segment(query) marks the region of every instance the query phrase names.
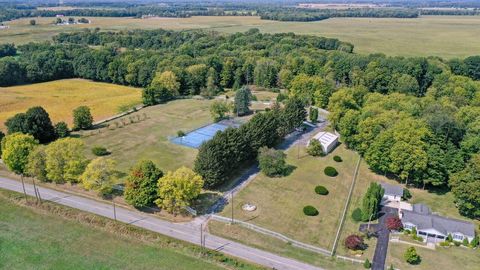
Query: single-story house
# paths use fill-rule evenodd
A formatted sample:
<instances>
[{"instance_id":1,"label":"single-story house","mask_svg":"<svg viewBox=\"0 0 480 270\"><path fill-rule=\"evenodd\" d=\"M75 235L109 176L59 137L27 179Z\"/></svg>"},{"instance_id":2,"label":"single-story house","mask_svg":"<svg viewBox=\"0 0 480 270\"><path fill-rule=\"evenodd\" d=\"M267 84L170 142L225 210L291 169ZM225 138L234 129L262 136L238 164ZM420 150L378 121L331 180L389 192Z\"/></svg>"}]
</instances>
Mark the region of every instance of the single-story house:
<instances>
[{"instance_id":1,"label":"single-story house","mask_svg":"<svg viewBox=\"0 0 480 270\"><path fill-rule=\"evenodd\" d=\"M449 234L452 236L452 240L462 242L466 237L470 243L475 236L475 227L472 223L455 219L440 216L432 213L429 207L423 204L414 204L412 211L404 210L400 211L400 217L405 230L411 230L416 229L417 235L423 237L425 242L438 242L445 241Z\"/></svg>"},{"instance_id":2,"label":"single-story house","mask_svg":"<svg viewBox=\"0 0 480 270\"><path fill-rule=\"evenodd\" d=\"M399 185L394 185L382 182L380 184L384 190L384 193L383 200L390 202L400 202L402 197L403 197L403 187Z\"/></svg>"},{"instance_id":3,"label":"single-story house","mask_svg":"<svg viewBox=\"0 0 480 270\"><path fill-rule=\"evenodd\" d=\"M315 139L319 141L321 145L322 149L325 154L327 154L335 148L338 143L338 141L339 137L336 135L329 132L319 132L311 139Z\"/></svg>"}]
</instances>

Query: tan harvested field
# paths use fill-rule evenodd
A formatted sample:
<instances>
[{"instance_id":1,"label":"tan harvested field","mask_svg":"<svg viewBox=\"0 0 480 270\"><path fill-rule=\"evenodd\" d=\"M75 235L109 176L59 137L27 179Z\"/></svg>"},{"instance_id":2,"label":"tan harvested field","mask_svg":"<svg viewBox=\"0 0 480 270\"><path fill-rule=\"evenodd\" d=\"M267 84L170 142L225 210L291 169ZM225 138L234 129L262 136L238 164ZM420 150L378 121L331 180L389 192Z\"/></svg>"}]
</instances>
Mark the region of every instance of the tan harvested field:
<instances>
[{"instance_id":1,"label":"tan harvested field","mask_svg":"<svg viewBox=\"0 0 480 270\"><path fill-rule=\"evenodd\" d=\"M30 18L6 22L11 28L0 30L0 43L12 42L23 43L34 41L49 40L55 35L61 32L68 32L86 28L94 28L98 27L104 30L153 29L163 28L176 30L185 29L211 29L217 31L230 33L247 30L251 28L258 28L263 32L273 33L282 32L294 32L300 34L307 34L338 38L344 41L352 42L355 46L355 51L362 53L384 53L388 55L415 56L440 56L445 58L462 57L480 54L480 16L425 16L413 19L393 18L336 18L315 22L282 22L262 20L258 17L239 17L231 16L217 17L205 16L203 17L181 18L155 18L145 19L123 18L89 17L91 24L57 26L52 24L54 18L37 18L37 25L32 27L29 23Z\"/></svg>"},{"instance_id":2,"label":"tan harvested field","mask_svg":"<svg viewBox=\"0 0 480 270\"><path fill-rule=\"evenodd\" d=\"M341 215L351 183L356 163L359 157L356 153L346 149L342 144L326 157L312 157L306 154L304 149L300 148L300 158L297 160L297 146L287 151L287 163L296 167L290 175L280 178L270 178L261 173L246 187L237 195L234 201L234 215L236 219L249 222L283 234L293 239L329 249L333 246L336 231L338 227ZM310 217L303 214L303 207L307 205L311 205L317 208L319 212L318 216ZM335 177L329 177L324 174L325 166L334 166L340 174ZM325 196L317 195L314 190L317 185L323 185L329 190L329 194ZM253 212L246 212L241 208L244 203L250 203L257 206L257 210ZM228 205L221 214L230 218L232 208ZM337 163L332 159L334 155L342 156L343 162Z\"/></svg>"},{"instance_id":3,"label":"tan harvested field","mask_svg":"<svg viewBox=\"0 0 480 270\"><path fill-rule=\"evenodd\" d=\"M0 87L0 129L4 129L4 123L8 118L13 116L17 113L24 112L29 108L35 106L43 106L49 114L53 122L64 121L70 125L72 122L73 109L84 104L90 108L95 121L107 118L119 112L121 107L137 105L141 103L141 90L137 88L123 86L112 84L95 82L81 79L66 79L49 82L8 87Z\"/></svg>"}]
</instances>

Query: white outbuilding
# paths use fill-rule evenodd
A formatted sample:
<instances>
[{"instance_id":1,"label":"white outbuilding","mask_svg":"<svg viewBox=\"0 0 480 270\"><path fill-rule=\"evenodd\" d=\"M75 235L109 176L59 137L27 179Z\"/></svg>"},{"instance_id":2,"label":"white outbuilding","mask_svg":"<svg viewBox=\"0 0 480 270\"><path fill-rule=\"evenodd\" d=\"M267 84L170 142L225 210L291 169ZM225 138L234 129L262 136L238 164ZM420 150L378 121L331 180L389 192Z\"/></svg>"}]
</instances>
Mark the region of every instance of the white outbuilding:
<instances>
[{"instance_id":1,"label":"white outbuilding","mask_svg":"<svg viewBox=\"0 0 480 270\"><path fill-rule=\"evenodd\" d=\"M319 132L311 139L315 139L319 141L322 147L323 153L327 154L335 148L338 143L338 141L339 137L336 135L329 132Z\"/></svg>"}]
</instances>

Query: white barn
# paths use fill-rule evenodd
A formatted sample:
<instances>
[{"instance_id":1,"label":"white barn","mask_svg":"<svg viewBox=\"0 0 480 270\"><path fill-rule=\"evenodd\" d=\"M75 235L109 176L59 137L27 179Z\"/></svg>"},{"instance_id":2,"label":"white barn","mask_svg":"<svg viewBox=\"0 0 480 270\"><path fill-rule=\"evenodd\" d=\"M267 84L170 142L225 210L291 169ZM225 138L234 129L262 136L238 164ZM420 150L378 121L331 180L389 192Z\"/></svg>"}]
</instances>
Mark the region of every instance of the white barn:
<instances>
[{"instance_id":1,"label":"white barn","mask_svg":"<svg viewBox=\"0 0 480 270\"><path fill-rule=\"evenodd\" d=\"M327 132L319 132L311 139L315 139L319 141L322 147L323 153L327 154L333 150L336 146L338 142L339 137L337 135Z\"/></svg>"}]
</instances>

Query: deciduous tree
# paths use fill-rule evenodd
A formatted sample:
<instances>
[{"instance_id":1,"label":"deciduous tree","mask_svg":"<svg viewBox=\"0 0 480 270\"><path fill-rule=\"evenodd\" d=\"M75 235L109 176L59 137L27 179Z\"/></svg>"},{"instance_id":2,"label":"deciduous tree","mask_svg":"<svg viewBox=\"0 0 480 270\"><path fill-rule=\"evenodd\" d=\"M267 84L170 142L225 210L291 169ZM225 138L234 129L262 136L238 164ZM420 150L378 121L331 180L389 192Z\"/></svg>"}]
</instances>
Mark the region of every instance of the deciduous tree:
<instances>
[{"instance_id":1,"label":"deciduous tree","mask_svg":"<svg viewBox=\"0 0 480 270\"><path fill-rule=\"evenodd\" d=\"M74 183L78 181L80 176L83 172L88 162L84 155L84 144L81 139L71 138L62 138L48 145L45 150L46 156L46 170L48 179L56 183L60 183L69 182Z\"/></svg>"},{"instance_id":2,"label":"deciduous tree","mask_svg":"<svg viewBox=\"0 0 480 270\"><path fill-rule=\"evenodd\" d=\"M192 171L192 170L185 167L182 167L173 172L169 172L158 181L158 193L159 197L155 202L159 207L171 213L179 213L185 206L190 206L192 201L197 198L200 193L204 183L202 177Z\"/></svg>"},{"instance_id":3,"label":"deciduous tree","mask_svg":"<svg viewBox=\"0 0 480 270\"><path fill-rule=\"evenodd\" d=\"M260 169L265 175L270 177L283 176L287 172L288 168L285 160L286 158L286 154L282 152L284 151L272 149L267 147L263 147L259 149L258 160Z\"/></svg>"},{"instance_id":4,"label":"deciduous tree","mask_svg":"<svg viewBox=\"0 0 480 270\"><path fill-rule=\"evenodd\" d=\"M26 173L26 167L28 163L28 156L34 149L38 144L38 142L32 135L19 133L14 133L4 137L1 144L2 152L2 159L5 164L9 170L13 171L14 173L22 175Z\"/></svg>"},{"instance_id":5,"label":"deciduous tree","mask_svg":"<svg viewBox=\"0 0 480 270\"><path fill-rule=\"evenodd\" d=\"M157 184L159 179L163 176L163 172L150 160L143 160L138 162L135 166L131 168L130 172L126 180L124 193L125 199L129 204L135 207L139 207L139 208L153 205L158 196L157 192L158 188Z\"/></svg>"},{"instance_id":6,"label":"deciduous tree","mask_svg":"<svg viewBox=\"0 0 480 270\"><path fill-rule=\"evenodd\" d=\"M28 160L26 167L26 174L39 180L43 182L49 181L48 180L46 170L46 158L45 147L43 146L38 146L34 148L34 150L29 153Z\"/></svg>"},{"instance_id":7,"label":"deciduous tree","mask_svg":"<svg viewBox=\"0 0 480 270\"><path fill-rule=\"evenodd\" d=\"M113 160L106 158L100 157L91 161L87 166L85 170L80 177L80 181L85 189L90 190L94 190L98 192L98 194L104 196L110 194L112 191L113 185L117 182L117 177L115 169L115 163Z\"/></svg>"},{"instance_id":8,"label":"deciduous tree","mask_svg":"<svg viewBox=\"0 0 480 270\"><path fill-rule=\"evenodd\" d=\"M81 107L77 107L73 112L73 115L74 129L78 130L81 129L90 129L93 125L93 118L90 111L90 108L86 106L79 106Z\"/></svg>"}]
</instances>

